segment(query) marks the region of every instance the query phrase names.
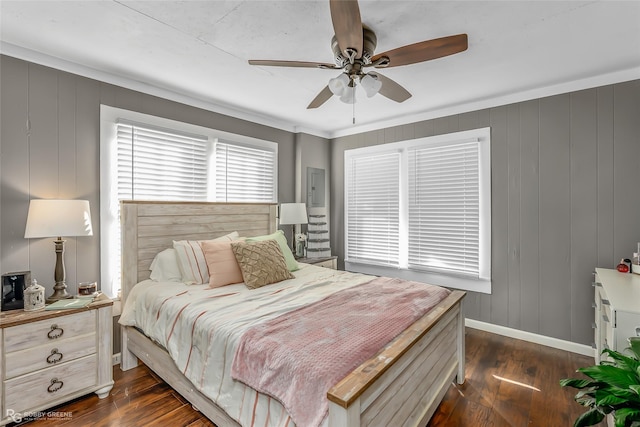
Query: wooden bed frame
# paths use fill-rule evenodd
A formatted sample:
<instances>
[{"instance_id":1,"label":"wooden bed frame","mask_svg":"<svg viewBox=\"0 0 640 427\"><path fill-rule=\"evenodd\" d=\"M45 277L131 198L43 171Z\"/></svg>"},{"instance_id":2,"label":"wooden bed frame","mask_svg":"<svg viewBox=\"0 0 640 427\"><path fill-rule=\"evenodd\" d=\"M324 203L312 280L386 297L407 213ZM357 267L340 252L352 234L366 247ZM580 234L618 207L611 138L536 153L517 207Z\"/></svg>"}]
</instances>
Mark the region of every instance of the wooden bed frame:
<instances>
[{"instance_id":1,"label":"wooden bed frame","mask_svg":"<svg viewBox=\"0 0 640 427\"><path fill-rule=\"evenodd\" d=\"M464 341L464 319L461 302L466 293L454 290L451 295L411 326L373 357L366 361L328 391L330 427L380 426L424 426L432 416L455 377L461 385L464 381L465 352ZM122 231L122 305L131 289L137 283L149 277L149 265L157 253L172 246L172 241L185 239L198 240L211 239L237 230L243 236L270 234L276 230L276 204L123 201L121 205ZM195 407L220 427L240 425L198 390L184 377L166 351L133 327L123 327L121 369L126 370L136 367L138 358L162 378Z\"/></svg>"}]
</instances>

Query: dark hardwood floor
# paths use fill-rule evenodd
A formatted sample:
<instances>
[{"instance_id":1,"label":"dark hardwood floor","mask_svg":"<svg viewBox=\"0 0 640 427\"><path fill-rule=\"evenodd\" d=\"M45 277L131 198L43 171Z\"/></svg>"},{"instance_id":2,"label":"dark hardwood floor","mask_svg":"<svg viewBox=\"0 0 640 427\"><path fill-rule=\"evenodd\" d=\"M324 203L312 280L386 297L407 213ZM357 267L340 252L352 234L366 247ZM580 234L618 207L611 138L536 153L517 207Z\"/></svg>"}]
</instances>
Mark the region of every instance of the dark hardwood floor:
<instances>
[{"instance_id":1,"label":"dark hardwood floor","mask_svg":"<svg viewBox=\"0 0 640 427\"><path fill-rule=\"evenodd\" d=\"M593 358L558 350L473 329L466 328L466 382L463 386L452 385L430 423L429 427L454 426L482 427L487 426L530 426L553 427L571 426L578 415L583 412L582 407L573 401L574 390L560 388L559 379L576 375L575 370L579 367L594 364ZM25 423L27 427L48 426L107 426L122 427L155 426L183 426L196 427L214 425L198 412L144 365L123 373L117 365L114 369L115 385L109 397L101 400L92 394L53 409L59 413L69 413L67 419L42 419Z\"/></svg>"}]
</instances>

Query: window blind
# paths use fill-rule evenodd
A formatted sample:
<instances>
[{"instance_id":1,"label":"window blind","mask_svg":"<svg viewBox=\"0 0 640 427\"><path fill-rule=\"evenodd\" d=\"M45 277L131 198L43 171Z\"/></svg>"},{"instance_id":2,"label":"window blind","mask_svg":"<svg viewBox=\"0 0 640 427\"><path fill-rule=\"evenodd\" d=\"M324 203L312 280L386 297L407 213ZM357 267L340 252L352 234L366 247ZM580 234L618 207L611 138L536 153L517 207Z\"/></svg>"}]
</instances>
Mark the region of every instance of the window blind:
<instances>
[{"instance_id":1,"label":"window blind","mask_svg":"<svg viewBox=\"0 0 640 427\"><path fill-rule=\"evenodd\" d=\"M277 199L276 194L277 175L276 171L277 159L275 150L259 147L255 147L221 141L216 141L215 146L215 200L220 201L263 202L273 202Z\"/></svg>"},{"instance_id":2,"label":"window blind","mask_svg":"<svg viewBox=\"0 0 640 427\"><path fill-rule=\"evenodd\" d=\"M347 260L354 262L363 262L393 266L397 266L399 262L399 233L400 211L399 205L400 165L400 154L395 152L351 158L348 166L347 177L347 198L346 202Z\"/></svg>"},{"instance_id":3,"label":"window blind","mask_svg":"<svg viewBox=\"0 0 640 427\"><path fill-rule=\"evenodd\" d=\"M151 200L201 201L207 200L207 151L208 137L191 135L125 123L118 123L116 128L117 136L117 170L118 200L140 199Z\"/></svg>"},{"instance_id":4,"label":"window blind","mask_svg":"<svg viewBox=\"0 0 640 427\"><path fill-rule=\"evenodd\" d=\"M409 268L443 270L479 277L479 196L479 164L478 141L437 144L409 149L408 154L409 164L408 197L408 225L409 229L408 260Z\"/></svg>"}]
</instances>

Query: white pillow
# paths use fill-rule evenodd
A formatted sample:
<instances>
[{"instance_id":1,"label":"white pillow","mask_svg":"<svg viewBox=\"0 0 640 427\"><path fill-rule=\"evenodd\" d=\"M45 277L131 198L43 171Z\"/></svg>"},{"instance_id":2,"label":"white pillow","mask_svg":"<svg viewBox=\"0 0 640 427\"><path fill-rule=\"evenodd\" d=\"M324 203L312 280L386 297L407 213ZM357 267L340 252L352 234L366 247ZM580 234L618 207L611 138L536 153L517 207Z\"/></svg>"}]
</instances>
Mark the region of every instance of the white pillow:
<instances>
[{"instance_id":1,"label":"white pillow","mask_svg":"<svg viewBox=\"0 0 640 427\"><path fill-rule=\"evenodd\" d=\"M179 267L181 272L182 282L186 284L208 284L210 280L207 264L204 254L200 245L201 241L191 240L173 241L173 246L176 251ZM226 235L210 240L213 241L232 241L239 238L239 233L235 231Z\"/></svg>"},{"instance_id":2,"label":"white pillow","mask_svg":"<svg viewBox=\"0 0 640 427\"><path fill-rule=\"evenodd\" d=\"M151 270L150 279L161 282L182 282L182 275L178 264L178 260L176 250L170 248L164 250L157 254L151 264L150 269Z\"/></svg>"}]
</instances>

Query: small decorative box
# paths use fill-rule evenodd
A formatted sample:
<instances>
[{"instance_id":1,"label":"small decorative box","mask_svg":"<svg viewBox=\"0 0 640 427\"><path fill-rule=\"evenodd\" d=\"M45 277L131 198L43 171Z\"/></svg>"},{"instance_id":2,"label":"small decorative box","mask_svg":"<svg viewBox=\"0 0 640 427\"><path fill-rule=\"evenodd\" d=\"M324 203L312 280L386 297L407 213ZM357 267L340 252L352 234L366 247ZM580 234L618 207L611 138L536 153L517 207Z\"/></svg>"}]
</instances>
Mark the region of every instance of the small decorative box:
<instances>
[{"instance_id":1,"label":"small decorative box","mask_svg":"<svg viewBox=\"0 0 640 427\"><path fill-rule=\"evenodd\" d=\"M45 299L44 295L45 291L45 288L37 284L37 280L33 278L31 286L27 287L24 291L24 311L37 311L45 309Z\"/></svg>"}]
</instances>

